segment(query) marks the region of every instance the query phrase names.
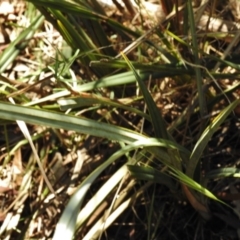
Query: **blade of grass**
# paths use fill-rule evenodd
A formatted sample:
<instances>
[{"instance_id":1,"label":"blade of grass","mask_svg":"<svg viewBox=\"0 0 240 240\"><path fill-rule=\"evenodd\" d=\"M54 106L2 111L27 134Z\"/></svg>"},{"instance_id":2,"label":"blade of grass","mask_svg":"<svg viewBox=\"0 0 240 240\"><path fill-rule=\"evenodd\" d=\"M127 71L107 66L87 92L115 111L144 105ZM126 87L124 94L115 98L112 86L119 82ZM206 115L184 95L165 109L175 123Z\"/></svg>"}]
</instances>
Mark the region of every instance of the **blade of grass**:
<instances>
[{"instance_id":1,"label":"blade of grass","mask_svg":"<svg viewBox=\"0 0 240 240\"><path fill-rule=\"evenodd\" d=\"M26 107L0 102L0 110L1 114L0 118L13 121L20 120L30 124L34 124L38 125L49 126L53 128L57 128L69 130L73 130L84 134L96 136L110 139L122 142L130 143L134 140L147 138L142 135L127 129L112 125L95 121L90 119L87 119L79 117L68 116L60 113L55 113L50 111L37 109Z\"/></svg>"},{"instance_id":2,"label":"blade of grass","mask_svg":"<svg viewBox=\"0 0 240 240\"><path fill-rule=\"evenodd\" d=\"M125 164L119 169L118 169L98 191L95 195L91 197L91 198L78 215L76 223L76 229L81 228L84 223L92 216L98 207L110 193L122 179L122 178L128 174L128 169Z\"/></svg>"},{"instance_id":3,"label":"blade of grass","mask_svg":"<svg viewBox=\"0 0 240 240\"><path fill-rule=\"evenodd\" d=\"M143 180L152 181L159 184L166 185L171 191L175 191L177 190L176 183L175 185L171 177L165 173L159 171L151 167L146 166L128 165L128 168L132 175L134 177L139 180Z\"/></svg>"},{"instance_id":4,"label":"blade of grass","mask_svg":"<svg viewBox=\"0 0 240 240\"><path fill-rule=\"evenodd\" d=\"M37 163L44 180L50 191L55 195L55 192L51 184L46 175L44 170L40 159L36 149L33 143L31 136L27 127L26 123L23 121L16 120L17 123L20 129L25 137L28 141L30 145L32 150ZM8 99L14 104L15 104L13 99L12 98Z\"/></svg>"},{"instance_id":5,"label":"blade of grass","mask_svg":"<svg viewBox=\"0 0 240 240\"><path fill-rule=\"evenodd\" d=\"M187 3L188 15L189 19L190 31L191 35L192 43L193 48L192 48L195 60L195 65L199 66L201 63L199 57L198 46L196 36L197 36L196 32L195 23L194 17L192 4L192 0L188 0ZM203 118L207 113L206 101L203 90L203 78L200 69L196 67L195 69L197 85L198 92L199 98L199 104L201 117Z\"/></svg>"},{"instance_id":6,"label":"blade of grass","mask_svg":"<svg viewBox=\"0 0 240 240\"><path fill-rule=\"evenodd\" d=\"M223 168L219 169L213 170L207 173L205 177L205 178L214 179L220 178L233 177L239 178L240 176L240 170L235 168Z\"/></svg>"},{"instance_id":7,"label":"blade of grass","mask_svg":"<svg viewBox=\"0 0 240 240\"><path fill-rule=\"evenodd\" d=\"M117 30L123 34L124 32L133 36L138 37L141 35L135 31L134 31L129 28L124 26L120 23L112 19L107 16L102 15L98 13L93 9L89 9L87 6L82 4L82 3L70 1L63 1L65 0L59 1L39 0L38 1L34 0L27 0L27 1L32 3L37 7L46 7L52 9L58 10L63 12L67 12L70 14L74 14L86 19L97 20L97 21L101 20L108 23L111 26L116 30Z\"/></svg>"},{"instance_id":8,"label":"blade of grass","mask_svg":"<svg viewBox=\"0 0 240 240\"><path fill-rule=\"evenodd\" d=\"M79 108L80 107L87 106L95 104L106 105L119 108L125 109L129 111L130 112L138 114L148 120L150 120L149 116L141 111L137 109L124 104L119 101L110 100L109 98L106 98L98 96L92 96L90 95L85 97L85 96L73 98L65 99L60 99L57 101L60 106L61 111L65 111L69 109Z\"/></svg>"},{"instance_id":9,"label":"blade of grass","mask_svg":"<svg viewBox=\"0 0 240 240\"><path fill-rule=\"evenodd\" d=\"M116 152L106 161L91 173L80 185L72 197L64 210L60 219L57 225L54 235L53 240L57 240L61 238L64 234L66 240L72 239L75 230L78 211L81 206L85 196L88 190L97 177L100 175L103 170L116 160L127 153L133 150L144 147L150 147L154 146L163 147L170 147L167 143L167 146L164 141L160 141L159 139L145 139L143 140L137 141L131 144L124 147L120 150Z\"/></svg>"},{"instance_id":10,"label":"blade of grass","mask_svg":"<svg viewBox=\"0 0 240 240\"><path fill-rule=\"evenodd\" d=\"M12 42L9 45L1 54L0 59L0 74L4 72L6 69L14 60L24 48L28 45L29 41L33 36L35 32L42 24L45 18L43 16L39 15L38 15L32 22L29 27L28 27L20 33L20 35Z\"/></svg>"},{"instance_id":11,"label":"blade of grass","mask_svg":"<svg viewBox=\"0 0 240 240\"><path fill-rule=\"evenodd\" d=\"M88 91L99 88L115 86L127 84L131 83L136 82L136 79L132 72L126 72L128 73L123 73L114 75L109 77L102 78L98 80L93 82L89 82L85 84L79 85L77 87L73 88L74 92L81 92ZM44 102L47 101L53 100L70 95L72 93L71 92L67 90L63 90L63 91L55 93L37 100L23 104L26 106L30 106L39 104ZM148 80L150 76L154 79L155 78L164 77L162 76L170 75L164 72L160 71L139 71L139 75L142 82L143 81ZM171 71L173 70L168 70Z\"/></svg>"},{"instance_id":12,"label":"blade of grass","mask_svg":"<svg viewBox=\"0 0 240 240\"><path fill-rule=\"evenodd\" d=\"M147 183L135 193L133 195L123 202L115 209L114 210L106 220L104 216L87 232L88 233L84 236L83 240L96 239L100 239L100 233L101 233L107 229L117 218L119 216L127 209L131 206L131 202L132 203L140 196L144 193L149 186L149 184Z\"/></svg>"},{"instance_id":13,"label":"blade of grass","mask_svg":"<svg viewBox=\"0 0 240 240\"><path fill-rule=\"evenodd\" d=\"M199 162L203 152L210 139L215 132L219 127L225 120L230 113L240 104L240 99L237 99L223 110L220 113L205 130L199 139L194 148L192 152L186 169L186 173L189 177L193 178L196 167Z\"/></svg>"},{"instance_id":14,"label":"blade of grass","mask_svg":"<svg viewBox=\"0 0 240 240\"><path fill-rule=\"evenodd\" d=\"M144 97L145 102L146 102L149 113L155 132L155 136L160 138L169 139L169 137L166 128L165 123L160 113L160 111L157 107L152 97L148 91L145 85L141 80L140 76L139 75L132 64L128 59L125 54L122 53L122 55L124 59L127 63L130 69L132 70L135 77L141 90Z\"/></svg>"}]
</instances>

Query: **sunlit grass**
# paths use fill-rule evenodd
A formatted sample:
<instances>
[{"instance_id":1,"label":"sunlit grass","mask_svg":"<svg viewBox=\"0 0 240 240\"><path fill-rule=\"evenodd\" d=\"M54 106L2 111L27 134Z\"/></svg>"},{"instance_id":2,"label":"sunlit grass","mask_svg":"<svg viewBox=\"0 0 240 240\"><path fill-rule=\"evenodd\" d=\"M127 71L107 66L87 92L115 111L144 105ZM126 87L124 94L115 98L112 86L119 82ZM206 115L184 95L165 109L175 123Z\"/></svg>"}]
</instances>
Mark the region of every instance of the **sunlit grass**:
<instances>
[{"instance_id":1,"label":"sunlit grass","mask_svg":"<svg viewBox=\"0 0 240 240\"><path fill-rule=\"evenodd\" d=\"M18 239L105 239L128 239L130 235L135 239L185 239L199 235L199 239L205 239L208 235L221 237L200 224L201 219L210 223L219 207L224 215L231 207L220 198L239 175L233 168L239 165L235 160L215 163L214 154L226 144L234 144L229 151L233 154L238 145L238 135L223 135L233 128L239 133L237 121L239 101L237 97L239 69L236 59L222 58L213 51L205 51L204 46L216 47L218 43L198 32L192 1L187 1L186 5L178 7L159 23L146 9L146 5L128 7L121 13L109 11L96 1L30 1L25 1L23 15L29 22L0 54L0 107L2 127L1 150L1 170L3 193L11 192L2 199L8 202L0 215L0 219L3 223L0 230L1 236L11 238L18 235ZM133 9L140 12L140 16L133 20ZM230 184L223 184L226 177L233 177ZM177 20L183 17L183 26ZM217 63L221 68L215 69Z\"/></svg>"}]
</instances>

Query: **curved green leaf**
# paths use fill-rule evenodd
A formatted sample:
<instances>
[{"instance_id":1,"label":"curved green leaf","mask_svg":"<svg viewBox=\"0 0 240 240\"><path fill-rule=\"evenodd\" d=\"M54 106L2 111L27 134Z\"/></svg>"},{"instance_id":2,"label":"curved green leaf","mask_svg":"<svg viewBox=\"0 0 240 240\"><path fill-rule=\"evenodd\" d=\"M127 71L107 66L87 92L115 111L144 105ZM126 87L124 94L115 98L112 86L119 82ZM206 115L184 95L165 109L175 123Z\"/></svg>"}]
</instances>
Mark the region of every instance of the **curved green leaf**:
<instances>
[{"instance_id":1,"label":"curved green leaf","mask_svg":"<svg viewBox=\"0 0 240 240\"><path fill-rule=\"evenodd\" d=\"M219 178L233 177L238 178L240 177L240 169L232 168L223 168L219 169L213 170L207 173L205 177L206 178L214 179Z\"/></svg>"},{"instance_id":2,"label":"curved green leaf","mask_svg":"<svg viewBox=\"0 0 240 240\"><path fill-rule=\"evenodd\" d=\"M112 163L119 158L125 154L133 150L144 147L151 147L155 146L160 147L170 147L163 142L158 139L142 139L144 140L137 141L123 148L115 153L106 161L91 173L80 185L76 191L71 198L69 202L64 210L60 219L57 225L53 239L54 240L59 240L63 235L65 240L71 240L74 234L76 223L78 212L81 206L85 196L88 190L94 181L101 173L105 169Z\"/></svg>"},{"instance_id":3,"label":"curved green leaf","mask_svg":"<svg viewBox=\"0 0 240 240\"><path fill-rule=\"evenodd\" d=\"M196 144L193 150L188 163L186 173L188 176L193 178L196 167L200 159L205 148L213 134L214 134L220 125L224 122L227 117L240 103L240 99L237 99L223 110L220 113L205 130Z\"/></svg>"},{"instance_id":4,"label":"curved green leaf","mask_svg":"<svg viewBox=\"0 0 240 240\"><path fill-rule=\"evenodd\" d=\"M45 110L32 108L9 104L9 103L0 102L0 118L2 119L15 121L20 120L30 124L33 124L47 126L54 128L64 129L69 130L73 130L85 134L89 134L95 136L106 138L117 141L122 142L131 143L134 141L142 139L146 139L146 137L133 131L123 128L85 118L66 115L61 113L57 113Z\"/></svg>"},{"instance_id":5,"label":"curved green leaf","mask_svg":"<svg viewBox=\"0 0 240 240\"><path fill-rule=\"evenodd\" d=\"M128 165L128 168L132 175L134 177L140 180L144 180L151 181L161 184L165 185L172 191L176 191L177 189L176 183L175 185L173 181L173 180L170 176L165 173L159 171L153 168L146 166L140 166L132 165Z\"/></svg>"}]
</instances>

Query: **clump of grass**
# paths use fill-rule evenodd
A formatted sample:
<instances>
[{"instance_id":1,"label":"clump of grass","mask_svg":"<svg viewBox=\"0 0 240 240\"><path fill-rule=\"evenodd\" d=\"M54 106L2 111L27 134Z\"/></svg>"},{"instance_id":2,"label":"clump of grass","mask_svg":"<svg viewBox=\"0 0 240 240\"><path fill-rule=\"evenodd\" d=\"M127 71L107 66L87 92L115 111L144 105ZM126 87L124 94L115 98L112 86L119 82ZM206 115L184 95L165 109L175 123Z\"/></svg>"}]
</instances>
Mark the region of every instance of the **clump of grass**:
<instances>
[{"instance_id":1,"label":"clump of grass","mask_svg":"<svg viewBox=\"0 0 240 240\"><path fill-rule=\"evenodd\" d=\"M222 40L207 36L206 31L198 32L197 13L204 11L209 14L212 5L192 6L192 0L181 6L168 6L166 1L162 1L165 17L159 24L151 14L146 3L137 5L130 1L123 1L126 10L118 4L113 12L96 1L29 1L25 2L23 15L29 22L25 25L7 19L6 30L23 29L14 37L1 54L0 63L2 133L1 146L2 201L6 202L0 215L0 219L3 223L0 232L4 238L71 239L159 239L185 239L224 238L227 233L237 237L238 222L228 221L237 218L229 204L235 200L236 180L239 176L236 150L238 145L238 108L240 101L236 96L239 87L238 78L238 66L235 59L226 55L233 50ZM221 42L225 57L220 57L215 49ZM131 20L136 11L140 13L135 22ZM214 223L221 224L222 232L215 227ZM231 159L219 161L230 153Z\"/></svg>"}]
</instances>

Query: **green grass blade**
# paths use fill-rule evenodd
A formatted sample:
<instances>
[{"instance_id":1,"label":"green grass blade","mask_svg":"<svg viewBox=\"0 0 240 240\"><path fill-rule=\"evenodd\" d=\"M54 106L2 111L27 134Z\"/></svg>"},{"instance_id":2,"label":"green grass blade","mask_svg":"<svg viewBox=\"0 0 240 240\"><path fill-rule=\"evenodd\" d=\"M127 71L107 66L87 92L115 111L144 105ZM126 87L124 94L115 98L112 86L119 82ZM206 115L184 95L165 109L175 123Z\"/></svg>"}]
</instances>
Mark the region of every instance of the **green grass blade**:
<instances>
[{"instance_id":1,"label":"green grass blade","mask_svg":"<svg viewBox=\"0 0 240 240\"><path fill-rule=\"evenodd\" d=\"M237 99L223 110L220 113L205 130L199 139L194 148L190 157L189 162L187 166L186 173L188 176L193 178L196 167L199 162L203 152L210 139L215 132L219 127L225 120L230 113L240 104L240 99Z\"/></svg>"},{"instance_id":2,"label":"green grass blade","mask_svg":"<svg viewBox=\"0 0 240 240\"><path fill-rule=\"evenodd\" d=\"M88 202L84 207L79 214L77 218L76 227L77 229L81 227L92 214L96 211L98 207L122 179L123 177L127 175L128 171L128 168L125 166L127 165L124 165L114 173L110 178L98 191Z\"/></svg>"},{"instance_id":3,"label":"green grass blade","mask_svg":"<svg viewBox=\"0 0 240 240\"><path fill-rule=\"evenodd\" d=\"M165 142L158 139L143 139L145 140L136 141L133 143L124 147L120 150L116 152L106 161L91 173L80 185L72 197L64 210L60 219L57 225L53 240L61 239L61 236L65 235L65 240L71 240L74 234L79 208L81 207L82 203L87 192L91 185L94 181L102 172L105 169L112 163L119 158L129 152L136 149L144 147L153 147L151 146L160 147L170 147L170 145L165 143ZM174 144L173 147L174 149Z\"/></svg>"},{"instance_id":4,"label":"green grass blade","mask_svg":"<svg viewBox=\"0 0 240 240\"><path fill-rule=\"evenodd\" d=\"M27 46L29 41L33 36L35 32L42 24L45 18L43 16L39 15L33 20L33 21L30 26L23 30L17 38L12 42L9 45L1 54L0 59L0 74L4 72L9 65L10 65L23 49Z\"/></svg>"},{"instance_id":5,"label":"green grass blade","mask_svg":"<svg viewBox=\"0 0 240 240\"><path fill-rule=\"evenodd\" d=\"M192 0L188 0L187 3L187 7L188 11L187 11L189 19L190 31L192 40L193 52L195 60L194 65L196 65L195 69L197 85L198 92L199 98L199 104L201 117L204 117L207 113L206 102L203 90L203 78L201 73L201 69L198 66L202 65L201 64L199 57L198 45L197 41L197 37L195 23L194 17L192 4Z\"/></svg>"},{"instance_id":6,"label":"green grass blade","mask_svg":"<svg viewBox=\"0 0 240 240\"><path fill-rule=\"evenodd\" d=\"M156 183L164 185L168 187L171 191L175 191L177 190L177 186L173 181L173 180L170 176L165 173L159 171L153 168L145 166L128 165L128 168L132 175L134 177L139 180L143 180L156 182Z\"/></svg>"},{"instance_id":7,"label":"green grass blade","mask_svg":"<svg viewBox=\"0 0 240 240\"><path fill-rule=\"evenodd\" d=\"M130 130L104 123L99 122L89 119L79 117L69 116L59 113L55 113L50 111L37 109L26 107L0 102L0 111L1 113L0 118L2 119L15 121L20 120L30 124L49 126L53 128L60 128L68 130L73 130L85 134L89 134L95 136L106 138L122 142L130 143L135 140L141 139L145 139L146 137Z\"/></svg>"},{"instance_id":8,"label":"green grass blade","mask_svg":"<svg viewBox=\"0 0 240 240\"><path fill-rule=\"evenodd\" d=\"M240 176L240 170L235 168L223 168L219 169L213 170L207 173L205 177L205 178L212 179L222 178L231 177L239 178Z\"/></svg>"},{"instance_id":9,"label":"green grass blade","mask_svg":"<svg viewBox=\"0 0 240 240\"><path fill-rule=\"evenodd\" d=\"M194 190L201 193L202 194L216 201L218 201L224 204L226 204L225 203L221 201L213 194L207 189L202 186L191 178L187 176L187 175L180 171L172 169L174 171L171 174L177 179L178 179L184 184Z\"/></svg>"},{"instance_id":10,"label":"green grass blade","mask_svg":"<svg viewBox=\"0 0 240 240\"><path fill-rule=\"evenodd\" d=\"M90 106L94 104L103 105L107 105L113 107L121 108L137 114L147 119L148 120L150 120L150 116L137 109L121 103L122 102L110 100L109 98L106 98L98 96L83 96L85 97L80 97L64 99L60 99L57 101L60 106L60 109L63 111L67 111L65 110L77 108L85 106Z\"/></svg>"},{"instance_id":11,"label":"green grass blade","mask_svg":"<svg viewBox=\"0 0 240 240\"><path fill-rule=\"evenodd\" d=\"M133 83L136 82L136 78L132 72L125 72L127 73L122 73L118 74L108 77L102 78L98 80L93 82L89 82L78 86L74 88L74 91L79 92L89 91L94 89L106 87L116 86ZM39 104L47 101L64 97L70 95L70 92L67 90L63 90L63 91L55 93L52 94L42 98L25 104L25 106L30 106ZM156 78L162 77L166 75L166 73L161 71L147 71L143 70L145 71L139 71L138 77L139 76L141 80L141 81L145 81L149 79L150 75L153 79Z\"/></svg>"},{"instance_id":12,"label":"green grass blade","mask_svg":"<svg viewBox=\"0 0 240 240\"><path fill-rule=\"evenodd\" d=\"M158 137L166 139L169 139L165 124L164 120L161 115L160 112L160 111L157 107L151 95L148 91L145 85L141 80L140 76L139 75L132 64L124 54L122 54L122 55L124 59L127 63L132 71L136 79L144 97L145 102L146 102L149 113L155 132L155 136Z\"/></svg>"},{"instance_id":13,"label":"green grass blade","mask_svg":"<svg viewBox=\"0 0 240 240\"><path fill-rule=\"evenodd\" d=\"M135 31L134 31L129 28L124 26L120 23L102 14L97 12L93 9L91 9L85 4L77 2L69 1L61 0L63 1L36 0L26 0L29 2L33 3L37 8L39 7L43 7L57 10L81 17L82 18L98 21L101 20L107 23L122 35L130 34L131 36L138 37L141 35ZM127 39L130 40L130 38Z\"/></svg>"}]
</instances>

